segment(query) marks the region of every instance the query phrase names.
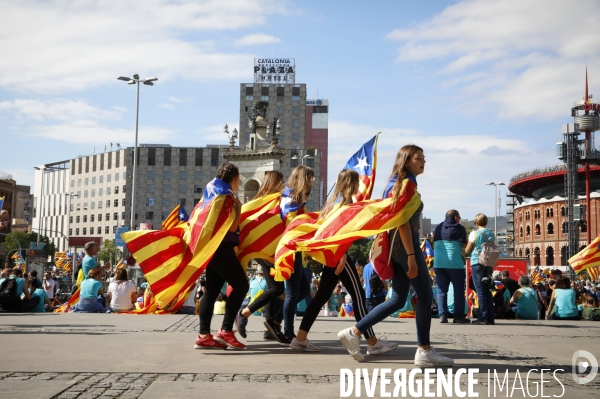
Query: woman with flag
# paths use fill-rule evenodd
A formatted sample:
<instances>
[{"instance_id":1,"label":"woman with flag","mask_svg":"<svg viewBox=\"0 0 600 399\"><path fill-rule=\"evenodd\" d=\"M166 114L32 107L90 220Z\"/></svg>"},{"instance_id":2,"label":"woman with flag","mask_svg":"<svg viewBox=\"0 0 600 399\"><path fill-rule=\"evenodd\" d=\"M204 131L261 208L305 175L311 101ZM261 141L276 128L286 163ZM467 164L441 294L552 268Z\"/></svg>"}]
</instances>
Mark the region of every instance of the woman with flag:
<instances>
[{"instance_id":1,"label":"woman with flag","mask_svg":"<svg viewBox=\"0 0 600 399\"><path fill-rule=\"evenodd\" d=\"M206 268L206 275L205 292L201 299L199 309L199 333L194 347L197 349L202 348L223 348L244 349L245 345L237 341L233 327L235 317L249 288L246 274L236 255L234 248L239 244L239 228L241 212L241 202L235 193L239 188L240 179L238 168L230 163L225 163L219 167L215 178L207 186L204 191L203 206L207 204L209 200L220 195L228 195L233 202L235 215L229 228ZM225 282L229 284L233 289L228 299L221 328L214 339L211 333L210 326L216 300ZM223 215L228 221L231 207L223 206L220 211ZM194 220L195 209L190 219Z\"/></svg>"},{"instance_id":2,"label":"woman with flag","mask_svg":"<svg viewBox=\"0 0 600 399\"><path fill-rule=\"evenodd\" d=\"M436 352L430 344L430 337L432 294L431 282L424 256L420 249L418 229L423 203L418 199L419 206L409 220L400 225L392 243L392 265L394 272L392 282L392 295L390 299L376 307L353 327L338 332L338 337L352 356L359 361L365 360L359 348L361 336L370 328L404 306L410 285L412 285L419 298L416 311L417 343L418 347L415 356L414 365L425 367L452 366L454 361ZM396 212L400 212L405 205L418 196L416 177L424 172L425 158L422 148L415 145L406 145L399 150L393 168L392 173L384 194L384 198L392 198L395 204L400 207Z\"/></svg>"},{"instance_id":3,"label":"woman with flag","mask_svg":"<svg viewBox=\"0 0 600 399\"><path fill-rule=\"evenodd\" d=\"M290 348L295 350L309 352L316 352L320 351L308 340L307 336L322 307L329 299L340 280L353 300L354 316L358 322L367 315L366 302L366 296L353 260L344 254L338 264L333 266L324 266L318 290L306 309L297 336L291 341ZM339 173L333 194L322 208L319 219L324 219L334 210L352 202L359 189L359 174L351 169L344 169ZM389 343L383 339L378 341L371 326L364 331L368 344L367 355L386 353L396 348L397 344Z\"/></svg>"}]
</instances>

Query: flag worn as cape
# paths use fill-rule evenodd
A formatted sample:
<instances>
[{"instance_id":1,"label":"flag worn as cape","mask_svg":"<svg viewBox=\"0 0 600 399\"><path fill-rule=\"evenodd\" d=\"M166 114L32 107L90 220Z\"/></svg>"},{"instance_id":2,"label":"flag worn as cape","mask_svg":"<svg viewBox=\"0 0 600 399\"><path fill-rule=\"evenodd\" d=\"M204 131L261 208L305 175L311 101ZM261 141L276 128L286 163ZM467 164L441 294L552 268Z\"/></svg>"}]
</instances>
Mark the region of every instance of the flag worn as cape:
<instances>
[{"instance_id":1,"label":"flag worn as cape","mask_svg":"<svg viewBox=\"0 0 600 399\"><path fill-rule=\"evenodd\" d=\"M281 197L281 193L275 193L248 202L242 205L240 229L240 243L237 247L237 257L244 268L247 268L249 261L253 258L263 259L274 264L274 257L277 246L285 229L285 225L282 219L280 208Z\"/></svg>"},{"instance_id":2,"label":"flag worn as cape","mask_svg":"<svg viewBox=\"0 0 600 399\"><path fill-rule=\"evenodd\" d=\"M230 185L215 177L204 190L202 199L193 210L187 223L169 230L159 231L135 231L123 233L122 236L128 248L140 266L154 294L157 305L165 310L174 299L180 297L197 279L206 267L231 226L235 217L233 201L229 195Z\"/></svg>"},{"instance_id":3,"label":"flag worn as cape","mask_svg":"<svg viewBox=\"0 0 600 399\"><path fill-rule=\"evenodd\" d=\"M595 239L586 247L581 251L569 259L568 262L572 267L575 273L577 274L587 269L598 266L600 265L600 236Z\"/></svg>"}]
</instances>

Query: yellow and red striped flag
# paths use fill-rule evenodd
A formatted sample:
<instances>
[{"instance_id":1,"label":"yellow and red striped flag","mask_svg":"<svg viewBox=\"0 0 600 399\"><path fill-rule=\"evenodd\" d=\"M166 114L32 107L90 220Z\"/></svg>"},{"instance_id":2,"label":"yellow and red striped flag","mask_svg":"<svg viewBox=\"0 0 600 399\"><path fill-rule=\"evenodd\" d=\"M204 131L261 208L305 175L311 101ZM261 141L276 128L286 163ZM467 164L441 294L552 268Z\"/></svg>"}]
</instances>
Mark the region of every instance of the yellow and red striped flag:
<instances>
[{"instance_id":1,"label":"yellow and red striped flag","mask_svg":"<svg viewBox=\"0 0 600 399\"><path fill-rule=\"evenodd\" d=\"M598 266L600 265L600 236L594 240L586 247L581 251L569 259L568 262L572 267L575 273L577 274L587 269Z\"/></svg>"},{"instance_id":2,"label":"yellow and red striped flag","mask_svg":"<svg viewBox=\"0 0 600 399\"><path fill-rule=\"evenodd\" d=\"M247 268L249 261L253 258L263 259L274 264L274 255L278 244L285 229L285 225L282 219L280 209L281 193L275 193L248 202L242 205L241 221L240 226L240 243L237 247L237 255L240 262L244 268Z\"/></svg>"},{"instance_id":3,"label":"yellow and red striped flag","mask_svg":"<svg viewBox=\"0 0 600 399\"><path fill-rule=\"evenodd\" d=\"M154 294L157 305L164 309L174 300L187 290L197 279L208 264L230 227L234 219L233 201L229 195L232 186L215 177L204 189L203 198L195 207L187 223L169 230L159 231L144 231L140 230L121 234L128 248L140 266Z\"/></svg>"},{"instance_id":4,"label":"yellow and red striped flag","mask_svg":"<svg viewBox=\"0 0 600 399\"><path fill-rule=\"evenodd\" d=\"M163 222L161 226L161 230L168 230L176 227L188 221L189 216L181 204L176 206Z\"/></svg>"},{"instance_id":5,"label":"yellow and red striped flag","mask_svg":"<svg viewBox=\"0 0 600 399\"><path fill-rule=\"evenodd\" d=\"M371 236L381 232L396 228L407 222L420 206L421 200L417 190L416 180L406 178L402 183L399 198L394 202L391 197L381 200L370 200L357 202L345 205L333 210L323 219L314 222L309 218L302 223L287 228L278 247L275 266L276 270L275 279L282 282L293 270L293 258L285 254L294 251L306 252L318 262L331 267L335 267L343 255L355 240ZM393 178L388 184L385 197L391 196L391 189L395 182ZM312 235L311 239L303 239ZM313 231L318 226L317 231Z\"/></svg>"},{"instance_id":6,"label":"yellow and red striped flag","mask_svg":"<svg viewBox=\"0 0 600 399\"><path fill-rule=\"evenodd\" d=\"M598 280L600 273L600 267L596 266L597 267L592 267L587 269L587 270L590 280L594 281Z\"/></svg>"},{"instance_id":7,"label":"yellow and red striped flag","mask_svg":"<svg viewBox=\"0 0 600 399\"><path fill-rule=\"evenodd\" d=\"M58 308L54 310L54 313L65 313L69 312L72 307L76 305L79 301L80 293L80 289L79 287L76 291L67 302L62 305Z\"/></svg>"}]
</instances>

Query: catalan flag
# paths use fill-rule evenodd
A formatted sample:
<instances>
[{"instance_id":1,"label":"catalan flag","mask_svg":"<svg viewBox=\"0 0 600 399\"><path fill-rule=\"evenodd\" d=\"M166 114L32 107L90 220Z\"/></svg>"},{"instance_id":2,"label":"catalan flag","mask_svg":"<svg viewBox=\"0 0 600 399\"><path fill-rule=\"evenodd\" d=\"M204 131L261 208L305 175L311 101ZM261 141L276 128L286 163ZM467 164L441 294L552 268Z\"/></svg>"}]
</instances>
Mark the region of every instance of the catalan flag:
<instances>
[{"instance_id":1,"label":"catalan flag","mask_svg":"<svg viewBox=\"0 0 600 399\"><path fill-rule=\"evenodd\" d=\"M290 187L286 187L281 195L280 206L280 214L283 221L286 227L291 223L293 219L297 216L305 213L305 204L297 204L292 201L292 191Z\"/></svg>"},{"instance_id":2,"label":"catalan flag","mask_svg":"<svg viewBox=\"0 0 600 399\"><path fill-rule=\"evenodd\" d=\"M590 280L595 281L599 278L600 272L600 267L596 266L597 267L592 267L587 269L587 270Z\"/></svg>"},{"instance_id":3,"label":"catalan flag","mask_svg":"<svg viewBox=\"0 0 600 399\"><path fill-rule=\"evenodd\" d=\"M154 294L157 305L163 309L168 307L171 302L187 290L196 280L207 266L231 225L234 219L234 212L233 201L229 195L232 186L215 177L205 188L202 199L193 210L187 223L168 230L154 231L134 231L121 234L128 248L140 266Z\"/></svg>"},{"instance_id":4,"label":"catalan flag","mask_svg":"<svg viewBox=\"0 0 600 399\"><path fill-rule=\"evenodd\" d=\"M277 246L285 229L285 225L280 212L281 193L275 193L248 202L242 205L240 229L240 244L236 247L238 259L245 269L252 258L263 259L274 264L274 257Z\"/></svg>"},{"instance_id":5,"label":"catalan flag","mask_svg":"<svg viewBox=\"0 0 600 399\"><path fill-rule=\"evenodd\" d=\"M362 146L348 161L344 168L355 170L359 175L359 190L357 194L354 198L354 201L369 200L371 196L375 182L376 168L376 155L378 136L377 134Z\"/></svg>"},{"instance_id":6,"label":"catalan flag","mask_svg":"<svg viewBox=\"0 0 600 399\"><path fill-rule=\"evenodd\" d=\"M62 305L58 308L54 310L54 313L65 313L69 312L72 307L76 305L79 301L80 294L80 290L79 287L76 291L67 302Z\"/></svg>"},{"instance_id":7,"label":"catalan flag","mask_svg":"<svg viewBox=\"0 0 600 399\"><path fill-rule=\"evenodd\" d=\"M161 230L168 230L188 221L189 216L181 204L176 206L173 210L163 222L161 226Z\"/></svg>"},{"instance_id":8,"label":"catalan flag","mask_svg":"<svg viewBox=\"0 0 600 399\"><path fill-rule=\"evenodd\" d=\"M428 269L431 269L433 265L434 257L434 251L430 244L428 240L424 240L421 244L420 248L424 256Z\"/></svg>"},{"instance_id":9,"label":"catalan flag","mask_svg":"<svg viewBox=\"0 0 600 399\"><path fill-rule=\"evenodd\" d=\"M577 274L587 269L598 266L600 265L600 236L594 240L586 247L581 251L569 259L568 262L572 267L575 273Z\"/></svg>"},{"instance_id":10,"label":"catalan flag","mask_svg":"<svg viewBox=\"0 0 600 399\"><path fill-rule=\"evenodd\" d=\"M275 279L279 281L285 279L285 275L293 268L290 257L280 256L280 249L284 248L307 253L318 262L331 267L335 266L355 240L367 237L398 227L407 222L420 206L421 200L417 190L416 179L412 176L402 182L399 198L395 202L391 197L391 189L397 178L392 178L388 184L390 188L385 194L386 199L380 200L366 200L345 205L331 211L325 218L318 221L318 228L313 238L302 240L302 230L295 236L287 236L289 228L279 244L275 262L276 272ZM300 229L306 229L302 225Z\"/></svg>"},{"instance_id":11,"label":"catalan flag","mask_svg":"<svg viewBox=\"0 0 600 399\"><path fill-rule=\"evenodd\" d=\"M531 278L532 284L538 284L542 279L540 275L540 271L541 272L539 267L538 265L535 269L531 270Z\"/></svg>"},{"instance_id":12,"label":"catalan flag","mask_svg":"<svg viewBox=\"0 0 600 399\"><path fill-rule=\"evenodd\" d=\"M3 195L1 198L0 196L0 209L1 211L3 207L4 197Z\"/></svg>"}]
</instances>

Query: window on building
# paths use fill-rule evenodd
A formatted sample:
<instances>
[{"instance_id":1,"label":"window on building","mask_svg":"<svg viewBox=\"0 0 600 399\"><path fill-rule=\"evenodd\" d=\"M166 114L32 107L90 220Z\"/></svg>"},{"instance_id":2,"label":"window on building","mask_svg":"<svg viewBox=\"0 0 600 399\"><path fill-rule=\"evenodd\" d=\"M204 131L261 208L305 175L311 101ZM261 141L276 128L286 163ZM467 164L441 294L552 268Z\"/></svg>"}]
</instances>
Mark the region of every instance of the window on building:
<instances>
[{"instance_id":1,"label":"window on building","mask_svg":"<svg viewBox=\"0 0 600 399\"><path fill-rule=\"evenodd\" d=\"M269 96L267 95L261 95L261 101L269 101Z\"/></svg>"},{"instance_id":2,"label":"window on building","mask_svg":"<svg viewBox=\"0 0 600 399\"><path fill-rule=\"evenodd\" d=\"M194 193L202 193L203 191L203 187L200 185L195 185L194 188Z\"/></svg>"},{"instance_id":3,"label":"window on building","mask_svg":"<svg viewBox=\"0 0 600 399\"><path fill-rule=\"evenodd\" d=\"M163 151L163 162L164 166L171 166L171 149L169 148L164 148Z\"/></svg>"},{"instance_id":4,"label":"window on building","mask_svg":"<svg viewBox=\"0 0 600 399\"><path fill-rule=\"evenodd\" d=\"M165 192L170 192L171 190L171 185L169 184L163 184L163 188L162 191Z\"/></svg>"},{"instance_id":5,"label":"window on building","mask_svg":"<svg viewBox=\"0 0 600 399\"><path fill-rule=\"evenodd\" d=\"M69 223L73 223L73 216L70 216L69 219Z\"/></svg>"},{"instance_id":6,"label":"window on building","mask_svg":"<svg viewBox=\"0 0 600 399\"><path fill-rule=\"evenodd\" d=\"M72 236L73 234L73 230L71 227L69 230L69 236Z\"/></svg>"},{"instance_id":7,"label":"window on building","mask_svg":"<svg viewBox=\"0 0 600 399\"><path fill-rule=\"evenodd\" d=\"M82 233L85 237L87 234L87 228L84 227L82 230Z\"/></svg>"},{"instance_id":8,"label":"window on building","mask_svg":"<svg viewBox=\"0 0 600 399\"><path fill-rule=\"evenodd\" d=\"M155 171L148 171L147 174L147 179L150 180L154 180L155 178Z\"/></svg>"},{"instance_id":9,"label":"window on building","mask_svg":"<svg viewBox=\"0 0 600 399\"><path fill-rule=\"evenodd\" d=\"M313 200L309 200L306 205L307 209L312 210L313 210L314 206L314 202Z\"/></svg>"},{"instance_id":10,"label":"window on building","mask_svg":"<svg viewBox=\"0 0 600 399\"><path fill-rule=\"evenodd\" d=\"M185 194L186 192L186 185L179 185L178 188L178 193Z\"/></svg>"},{"instance_id":11,"label":"window on building","mask_svg":"<svg viewBox=\"0 0 600 399\"><path fill-rule=\"evenodd\" d=\"M202 166L203 164L203 149L199 148L198 148L196 149L195 150L195 166Z\"/></svg>"},{"instance_id":12,"label":"window on building","mask_svg":"<svg viewBox=\"0 0 600 399\"><path fill-rule=\"evenodd\" d=\"M106 213L105 216L105 220L108 221L110 220L110 213Z\"/></svg>"},{"instance_id":13,"label":"window on building","mask_svg":"<svg viewBox=\"0 0 600 399\"><path fill-rule=\"evenodd\" d=\"M115 186L114 189L114 193L117 194L119 193L119 186Z\"/></svg>"},{"instance_id":14,"label":"window on building","mask_svg":"<svg viewBox=\"0 0 600 399\"><path fill-rule=\"evenodd\" d=\"M126 206L126 199L124 198L122 198L121 202L122 206Z\"/></svg>"},{"instance_id":15,"label":"window on building","mask_svg":"<svg viewBox=\"0 0 600 399\"><path fill-rule=\"evenodd\" d=\"M147 192L152 193L154 192L154 184L148 184L147 187Z\"/></svg>"},{"instance_id":16,"label":"window on building","mask_svg":"<svg viewBox=\"0 0 600 399\"><path fill-rule=\"evenodd\" d=\"M194 172L194 179L197 180L202 180L203 178L203 172L201 171L198 171Z\"/></svg>"},{"instance_id":17,"label":"window on building","mask_svg":"<svg viewBox=\"0 0 600 399\"><path fill-rule=\"evenodd\" d=\"M253 101L253 95L246 95L245 97L246 101Z\"/></svg>"},{"instance_id":18,"label":"window on building","mask_svg":"<svg viewBox=\"0 0 600 399\"><path fill-rule=\"evenodd\" d=\"M112 188L108 187L106 189L106 194L109 195L111 194L111 189Z\"/></svg>"},{"instance_id":19,"label":"window on building","mask_svg":"<svg viewBox=\"0 0 600 399\"><path fill-rule=\"evenodd\" d=\"M187 175L186 171L179 171L178 177L179 175L179 180L185 180L187 179Z\"/></svg>"},{"instance_id":20,"label":"window on building","mask_svg":"<svg viewBox=\"0 0 600 399\"><path fill-rule=\"evenodd\" d=\"M293 169L294 168L298 166L298 159L291 158L290 161L290 165Z\"/></svg>"},{"instance_id":21,"label":"window on building","mask_svg":"<svg viewBox=\"0 0 600 399\"><path fill-rule=\"evenodd\" d=\"M71 181L70 187L73 188L75 184L75 182L76 181L72 180Z\"/></svg>"},{"instance_id":22,"label":"window on building","mask_svg":"<svg viewBox=\"0 0 600 399\"><path fill-rule=\"evenodd\" d=\"M110 174L109 173L106 177L106 179L107 183L112 181L111 180L112 175Z\"/></svg>"},{"instance_id":23,"label":"window on building","mask_svg":"<svg viewBox=\"0 0 600 399\"><path fill-rule=\"evenodd\" d=\"M170 208L170 198L163 198L162 201L162 207L165 208Z\"/></svg>"},{"instance_id":24,"label":"window on building","mask_svg":"<svg viewBox=\"0 0 600 399\"><path fill-rule=\"evenodd\" d=\"M169 171L164 171L163 174L163 180L169 181L171 178L171 172Z\"/></svg>"},{"instance_id":25,"label":"window on building","mask_svg":"<svg viewBox=\"0 0 600 399\"><path fill-rule=\"evenodd\" d=\"M194 198L194 206L196 206L196 205L200 200L200 198Z\"/></svg>"},{"instance_id":26,"label":"window on building","mask_svg":"<svg viewBox=\"0 0 600 399\"><path fill-rule=\"evenodd\" d=\"M91 197L95 197L96 191L97 190L93 189L91 191Z\"/></svg>"},{"instance_id":27,"label":"window on building","mask_svg":"<svg viewBox=\"0 0 600 399\"><path fill-rule=\"evenodd\" d=\"M211 151L211 166L219 166L219 158L218 154L219 152L218 148L212 148Z\"/></svg>"},{"instance_id":28,"label":"window on building","mask_svg":"<svg viewBox=\"0 0 600 399\"><path fill-rule=\"evenodd\" d=\"M179 166L187 166L187 149L185 148L180 148L179 151Z\"/></svg>"},{"instance_id":29,"label":"window on building","mask_svg":"<svg viewBox=\"0 0 600 399\"><path fill-rule=\"evenodd\" d=\"M98 222L101 222L102 220L102 214L98 214Z\"/></svg>"},{"instance_id":30,"label":"window on building","mask_svg":"<svg viewBox=\"0 0 600 399\"><path fill-rule=\"evenodd\" d=\"M75 229L76 233L76 236L79 236L80 234L80 229L78 228Z\"/></svg>"},{"instance_id":31,"label":"window on building","mask_svg":"<svg viewBox=\"0 0 600 399\"><path fill-rule=\"evenodd\" d=\"M554 234L554 225L553 223L549 223L547 227L547 234L550 234L548 235Z\"/></svg>"},{"instance_id":32,"label":"window on building","mask_svg":"<svg viewBox=\"0 0 600 399\"><path fill-rule=\"evenodd\" d=\"M147 206L153 207L154 205L154 198L147 198L146 205Z\"/></svg>"},{"instance_id":33,"label":"window on building","mask_svg":"<svg viewBox=\"0 0 600 399\"><path fill-rule=\"evenodd\" d=\"M93 235L94 233L94 227L90 227L90 235Z\"/></svg>"},{"instance_id":34,"label":"window on building","mask_svg":"<svg viewBox=\"0 0 600 399\"><path fill-rule=\"evenodd\" d=\"M312 157L310 157L306 159L306 166L311 167L309 168L314 168L314 158Z\"/></svg>"},{"instance_id":35,"label":"window on building","mask_svg":"<svg viewBox=\"0 0 600 399\"><path fill-rule=\"evenodd\" d=\"M283 101L285 94L285 88L283 87L277 87L276 89L277 101Z\"/></svg>"},{"instance_id":36,"label":"window on building","mask_svg":"<svg viewBox=\"0 0 600 399\"><path fill-rule=\"evenodd\" d=\"M113 180L118 181L119 179L119 173L115 173L115 179Z\"/></svg>"},{"instance_id":37,"label":"window on building","mask_svg":"<svg viewBox=\"0 0 600 399\"><path fill-rule=\"evenodd\" d=\"M119 205L119 201L118 199L114 199L114 203L113 205L114 207L118 207Z\"/></svg>"},{"instance_id":38,"label":"window on building","mask_svg":"<svg viewBox=\"0 0 600 399\"><path fill-rule=\"evenodd\" d=\"M567 216L566 207L562 206L561 209L561 216Z\"/></svg>"},{"instance_id":39,"label":"window on building","mask_svg":"<svg viewBox=\"0 0 600 399\"><path fill-rule=\"evenodd\" d=\"M292 95L292 100L293 102L297 102L300 101L300 96L298 95Z\"/></svg>"},{"instance_id":40,"label":"window on building","mask_svg":"<svg viewBox=\"0 0 600 399\"><path fill-rule=\"evenodd\" d=\"M110 233L110 229L109 226L105 226L105 234L109 234Z\"/></svg>"},{"instance_id":41,"label":"window on building","mask_svg":"<svg viewBox=\"0 0 600 399\"><path fill-rule=\"evenodd\" d=\"M567 233L567 223L568 222L564 221L562 223L561 229L562 233Z\"/></svg>"},{"instance_id":42,"label":"window on building","mask_svg":"<svg viewBox=\"0 0 600 399\"><path fill-rule=\"evenodd\" d=\"M300 123L299 119L292 119L292 128L298 128L300 127Z\"/></svg>"},{"instance_id":43,"label":"window on building","mask_svg":"<svg viewBox=\"0 0 600 399\"><path fill-rule=\"evenodd\" d=\"M537 236L541 235L541 228L539 224L536 224L535 229L535 235Z\"/></svg>"},{"instance_id":44,"label":"window on building","mask_svg":"<svg viewBox=\"0 0 600 399\"><path fill-rule=\"evenodd\" d=\"M99 188L98 190L98 194L99 196L103 196L103 188Z\"/></svg>"},{"instance_id":45,"label":"window on building","mask_svg":"<svg viewBox=\"0 0 600 399\"><path fill-rule=\"evenodd\" d=\"M523 235L523 229L521 226L519 229L519 235L522 239Z\"/></svg>"},{"instance_id":46,"label":"window on building","mask_svg":"<svg viewBox=\"0 0 600 399\"><path fill-rule=\"evenodd\" d=\"M85 178L84 180L84 184L87 185L89 184L89 178Z\"/></svg>"},{"instance_id":47,"label":"window on building","mask_svg":"<svg viewBox=\"0 0 600 399\"><path fill-rule=\"evenodd\" d=\"M113 215L113 220L118 220L118 212L115 212Z\"/></svg>"},{"instance_id":48,"label":"window on building","mask_svg":"<svg viewBox=\"0 0 600 399\"><path fill-rule=\"evenodd\" d=\"M94 222L95 220L94 221L95 217L95 216L96 215L92 214L90 216L90 222Z\"/></svg>"},{"instance_id":49,"label":"window on building","mask_svg":"<svg viewBox=\"0 0 600 399\"><path fill-rule=\"evenodd\" d=\"M79 188L82 184L82 179L78 179L77 184L77 185Z\"/></svg>"},{"instance_id":50,"label":"window on building","mask_svg":"<svg viewBox=\"0 0 600 399\"><path fill-rule=\"evenodd\" d=\"M298 141L300 140L299 133L292 133L291 136L291 140L294 141Z\"/></svg>"},{"instance_id":51,"label":"window on building","mask_svg":"<svg viewBox=\"0 0 600 399\"><path fill-rule=\"evenodd\" d=\"M103 202L102 201L98 201L98 208L101 209L102 207Z\"/></svg>"},{"instance_id":52,"label":"window on building","mask_svg":"<svg viewBox=\"0 0 600 399\"><path fill-rule=\"evenodd\" d=\"M292 106L292 114L295 115L299 115L300 113L300 107L298 106Z\"/></svg>"},{"instance_id":53,"label":"window on building","mask_svg":"<svg viewBox=\"0 0 600 399\"><path fill-rule=\"evenodd\" d=\"M277 106L276 109L276 114L279 115L283 115L284 113L284 107L282 106Z\"/></svg>"},{"instance_id":54,"label":"window on building","mask_svg":"<svg viewBox=\"0 0 600 399\"><path fill-rule=\"evenodd\" d=\"M81 218L78 214L78 216L76 216L76 223L80 223Z\"/></svg>"},{"instance_id":55,"label":"window on building","mask_svg":"<svg viewBox=\"0 0 600 399\"><path fill-rule=\"evenodd\" d=\"M102 184L104 180L104 176L100 175L102 176L99 176L99 184Z\"/></svg>"},{"instance_id":56,"label":"window on building","mask_svg":"<svg viewBox=\"0 0 600 399\"><path fill-rule=\"evenodd\" d=\"M87 223L87 215L83 215L83 223Z\"/></svg>"},{"instance_id":57,"label":"window on building","mask_svg":"<svg viewBox=\"0 0 600 399\"><path fill-rule=\"evenodd\" d=\"M147 211L146 214L146 220L152 220L154 217L154 212L152 211Z\"/></svg>"},{"instance_id":58,"label":"window on building","mask_svg":"<svg viewBox=\"0 0 600 399\"><path fill-rule=\"evenodd\" d=\"M147 165L149 166L153 166L155 165L156 153L156 148L148 148L148 154Z\"/></svg>"},{"instance_id":59,"label":"window on building","mask_svg":"<svg viewBox=\"0 0 600 399\"><path fill-rule=\"evenodd\" d=\"M125 218L125 212L122 212L121 215L121 219L124 220Z\"/></svg>"},{"instance_id":60,"label":"window on building","mask_svg":"<svg viewBox=\"0 0 600 399\"><path fill-rule=\"evenodd\" d=\"M526 235L527 237L531 236L531 230L530 226L526 226Z\"/></svg>"},{"instance_id":61,"label":"window on building","mask_svg":"<svg viewBox=\"0 0 600 399\"><path fill-rule=\"evenodd\" d=\"M106 207L109 208L110 206L111 201L110 200L106 200Z\"/></svg>"},{"instance_id":62,"label":"window on building","mask_svg":"<svg viewBox=\"0 0 600 399\"><path fill-rule=\"evenodd\" d=\"M123 185L122 188L122 193L126 193L126 185Z\"/></svg>"}]
</instances>

